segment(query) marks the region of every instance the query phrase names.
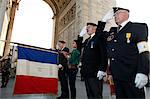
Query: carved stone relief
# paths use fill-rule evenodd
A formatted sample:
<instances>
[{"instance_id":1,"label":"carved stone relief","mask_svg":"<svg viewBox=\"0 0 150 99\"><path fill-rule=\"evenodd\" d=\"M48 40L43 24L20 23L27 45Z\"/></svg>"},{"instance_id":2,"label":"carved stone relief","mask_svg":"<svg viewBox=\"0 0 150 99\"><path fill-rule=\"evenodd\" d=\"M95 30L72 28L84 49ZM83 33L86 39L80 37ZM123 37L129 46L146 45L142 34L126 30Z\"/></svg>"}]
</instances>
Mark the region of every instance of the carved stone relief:
<instances>
[{"instance_id":1,"label":"carved stone relief","mask_svg":"<svg viewBox=\"0 0 150 99\"><path fill-rule=\"evenodd\" d=\"M59 31L63 29L64 27L65 29L65 26L69 24L69 23L75 19L76 5L72 5L74 6L63 16L65 17L62 17L59 21Z\"/></svg>"},{"instance_id":2,"label":"carved stone relief","mask_svg":"<svg viewBox=\"0 0 150 99\"><path fill-rule=\"evenodd\" d=\"M71 0L56 0L58 3L60 10L61 11L69 4Z\"/></svg>"}]
</instances>

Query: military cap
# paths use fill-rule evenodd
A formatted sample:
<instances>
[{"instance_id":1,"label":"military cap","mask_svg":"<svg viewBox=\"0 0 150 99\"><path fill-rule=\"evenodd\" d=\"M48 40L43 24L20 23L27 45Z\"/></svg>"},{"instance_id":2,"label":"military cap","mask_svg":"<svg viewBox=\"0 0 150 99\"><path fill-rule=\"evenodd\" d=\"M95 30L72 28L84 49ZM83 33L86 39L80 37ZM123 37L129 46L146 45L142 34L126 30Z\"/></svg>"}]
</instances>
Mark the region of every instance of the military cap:
<instances>
[{"instance_id":1,"label":"military cap","mask_svg":"<svg viewBox=\"0 0 150 99\"><path fill-rule=\"evenodd\" d=\"M88 25L97 26L95 23L87 23L87 27Z\"/></svg>"},{"instance_id":2,"label":"military cap","mask_svg":"<svg viewBox=\"0 0 150 99\"><path fill-rule=\"evenodd\" d=\"M115 13L119 10L125 10L129 12L129 9L118 7L113 7L114 13Z\"/></svg>"},{"instance_id":3,"label":"military cap","mask_svg":"<svg viewBox=\"0 0 150 99\"><path fill-rule=\"evenodd\" d=\"M66 42L62 40L61 40L58 42L65 44Z\"/></svg>"}]
</instances>

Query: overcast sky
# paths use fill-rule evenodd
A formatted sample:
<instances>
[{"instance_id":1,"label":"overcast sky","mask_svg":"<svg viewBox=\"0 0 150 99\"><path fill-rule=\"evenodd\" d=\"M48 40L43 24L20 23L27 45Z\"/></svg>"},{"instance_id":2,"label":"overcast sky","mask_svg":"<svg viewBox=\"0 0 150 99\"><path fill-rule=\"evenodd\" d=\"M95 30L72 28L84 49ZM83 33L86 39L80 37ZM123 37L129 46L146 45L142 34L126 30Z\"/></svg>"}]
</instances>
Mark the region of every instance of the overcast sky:
<instances>
[{"instance_id":1,"label":"overcast sky","mask_svg":"<svg viewBox=\"0 0 150 99\"><path fill-rule=\"evenodd\" d=\"M53 21L52 19L53 15L53 13L50 7L42 0L21 0L20 4L19 9L16 14L14 25L13 33L12 37L12 41L21 43L26 44L42 47L46 48L50 48L51 46L51 41L52 37L51 37ZM148 11L149 8L150 10L150 0L117 0L117 6L127 8L130 10L130 20L136 22L144 22L148 24L150 28L150 14ZM149 38L150 40L150 35ZM149 44L150 46L150 43Z\"/></svg>"},{"instance_id":2,"label":"overcast sky","mask_svg":"<svg viewBox=\"0 0 150 99\"><path fill-rule=\"evenodd\" d=\"M52 21L53 13L51 9L48 4L43 1L44 0L21 0L21 2L19 4L19 9L16 14L15 18L13 31L12 36L12 41L21 43L31 45L40 47L49 48L51 47L52 31L53 19Z\"/></svg>"}]
</instances>

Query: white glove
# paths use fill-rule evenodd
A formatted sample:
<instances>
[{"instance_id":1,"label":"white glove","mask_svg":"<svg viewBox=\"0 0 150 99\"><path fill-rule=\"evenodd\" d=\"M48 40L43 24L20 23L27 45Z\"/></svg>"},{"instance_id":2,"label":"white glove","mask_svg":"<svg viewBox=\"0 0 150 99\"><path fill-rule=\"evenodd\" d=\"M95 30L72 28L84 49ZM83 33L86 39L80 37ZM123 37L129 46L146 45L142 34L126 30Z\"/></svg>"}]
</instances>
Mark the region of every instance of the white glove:
<instances>
[{"instance_id":1,"label":"white glove","mask_svg":"<svg viewBox=\"0 0 150 99\"><path fill-rule=\"evenodd\" d=\"M106 22L111 19L113 18L114 14L114 12L112 8L110 11L108 11L106 15L102 18L102 22Z\"/></svg>"},{"instance_id":2,"label":"white glove","mask_svg":"<svg viewBox=\"0 0 150 99\"><path fill-rule=\"evenodd\" d=\"M137 73L135 79L136 88L137 87L140 89L144 87L148 82L148 78L145 74L139 73Z\"/></svg>"},{"instance_id":3,"label":"white glove","mask_svg":"<svg viewBox=\"0 0 150 99\"><path fill-rule=\"evenodd\" d=\"M62 68L63 67L60 63L58 66L58 68Z\"/></svg>"},{"instance_id":4,"label":"white glove","mask_svg":"<svg viewBox=\"0 0 150 99\"><path fill-rule=\"evenodd\" d=\"M86 30L87 26L84 26L81 31L79 35L80 37L81 35L81 37L87 33L87 28Z\"/></svg>"},{"instance_id":5,"label":"white glove","mask_svg":"<svg viewBox=\"0 0 150 99\"><path fill-rule=\"evenodd\" d=\"M97 74L97 77L100 81L105 75L106 77L106 73L102 71L99 70Z\"/></svg>"}]
</instances>

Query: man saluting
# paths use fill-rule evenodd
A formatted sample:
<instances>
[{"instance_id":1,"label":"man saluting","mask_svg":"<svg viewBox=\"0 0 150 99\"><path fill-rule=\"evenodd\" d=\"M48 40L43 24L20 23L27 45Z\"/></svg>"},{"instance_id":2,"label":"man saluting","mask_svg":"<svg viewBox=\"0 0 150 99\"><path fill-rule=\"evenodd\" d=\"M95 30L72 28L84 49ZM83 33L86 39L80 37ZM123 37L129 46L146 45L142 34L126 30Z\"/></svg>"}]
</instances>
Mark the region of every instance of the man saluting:
<instances>
[{"instance_id":1,"label":"man saluting","mask_svg":"<svg viewBox=\"0 0 150 99\"><path fill-rule=\"evenodd\" d=\"M110 16L105 16L105 21L111 17L113 16L115 17L115 21L118 26L117 28L112 30L112 27L106 40L107 40L107 48L108 56L110 60L110 68L113 78L116 90L116 95L117 99L124 98L144 99L145 98L144 87L147 83L148 82L149 64L149 58L148 39L148 29L147 24L143 23L134 23L128 20L129 16L129 10L124 8L122 8L114 7L114 15L110 14L106 14ZM97 75L100 79L102 79L105 71L101 70L100 70Z\"/></svg>"}]
</instances>

